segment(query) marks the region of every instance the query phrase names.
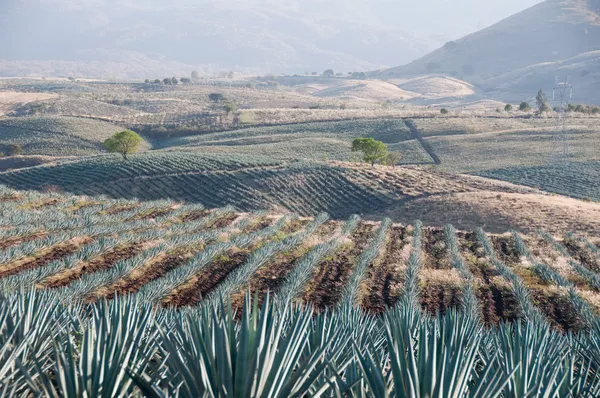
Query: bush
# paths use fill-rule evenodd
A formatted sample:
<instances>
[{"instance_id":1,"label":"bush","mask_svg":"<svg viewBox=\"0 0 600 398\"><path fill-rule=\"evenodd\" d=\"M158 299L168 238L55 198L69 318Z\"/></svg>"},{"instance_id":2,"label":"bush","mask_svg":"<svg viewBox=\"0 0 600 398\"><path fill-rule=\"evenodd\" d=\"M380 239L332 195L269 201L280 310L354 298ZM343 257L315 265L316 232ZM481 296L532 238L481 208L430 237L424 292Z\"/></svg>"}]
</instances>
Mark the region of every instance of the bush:
<instances>
[{"instance_id":1,"label":"bush","mask_svg":"<svg viewBox=\"0 0 600 398\"><path fill-rule=\"evenodd\" d=\"M526 102L522 102L519 107L519 110L525 112L527 112L531 110L531 106Z\"/></svg>"},{"instance_id":2,"label":"bush","mask_svg":"<svg viewBox=\"0 0 600 398\"><path fill-rule=\"evenodd\" d=\"M223 94L219 93L212 93L210 94L209 95L209 99L214 102L221 102L225 100L225 96Z\"/></svg>"},{"instance_id":3,"label":"bush","mask_svg":"<svg viewBox=\"0 0 600 398\"><path fill-rule=\"evenodd\" d=\"M444 115L447 114L448 114L448 110L446 108L442 108L440 111L440 113Z\"/></svg>"},{"instance_id":4,"label":"bush","mask_svg":"<svg viewBox=\"0 0 600 398\"><path fill-rule=\"evenodd\" d=\"M511 104L506 104L504 108L505 111L507 112L511 112L513 108Z\"/></svg>"}]
</instances>

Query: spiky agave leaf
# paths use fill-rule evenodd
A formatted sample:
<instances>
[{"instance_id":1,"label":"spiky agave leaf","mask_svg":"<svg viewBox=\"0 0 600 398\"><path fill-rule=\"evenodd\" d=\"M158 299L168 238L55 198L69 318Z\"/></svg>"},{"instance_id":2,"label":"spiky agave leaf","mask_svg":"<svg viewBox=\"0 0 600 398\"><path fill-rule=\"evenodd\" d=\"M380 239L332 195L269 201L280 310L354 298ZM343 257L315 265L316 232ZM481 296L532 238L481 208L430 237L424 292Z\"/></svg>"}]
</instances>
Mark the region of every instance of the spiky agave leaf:
<instances>
[{"instance_id":1,"label":"spiky agave leaf","mask_svg":"<svg viewBox=\"0 0 600 398\"><path fill-rule=\"evenodd\" d=\"M243 314L239 324L235 322L233 310L222 305L220 311L215 308L182 318L180 322L176 322L172 333L161 333L161 342L166 357L167 377L170 381L169 394L178 393L184 396L207 396L211 397L228 396L276 397L302 396L308 392L316 379L327 365L323 360L329 345L308 352L310 326L313 312L310 308L297 312L292 317L292 306L272 305L267 294L264 299L262 309L258 308L256 299L253 304L247 294ZM133 372L136 384L145 391L154 391L155 396L161 396L159 387L142 372Z\"/></svg>"},{"instance_id":2,"label":"spiky agave leaf","mask_svg":"<svg viewBox=\"0 0 600 398\"><path fill-rule=\"evenodd\" d=\"M44 372L43 364L38 361L35 368L36 374L27 374L30 389L37 395L52 396L83 396L91 398L104 398L129 395L133 389L133 383L126 372L127 368L134 369L138 372L144 372L155 357L156 350L155 343L157 333L154 321L152 307L140 305L130 297L121 297L109 302L103 301L94 305L92 319L85 323L80 337L76 334L71 334L64 338L55 339L51 365L48 371Z\"/></svg>"}]
</instances>

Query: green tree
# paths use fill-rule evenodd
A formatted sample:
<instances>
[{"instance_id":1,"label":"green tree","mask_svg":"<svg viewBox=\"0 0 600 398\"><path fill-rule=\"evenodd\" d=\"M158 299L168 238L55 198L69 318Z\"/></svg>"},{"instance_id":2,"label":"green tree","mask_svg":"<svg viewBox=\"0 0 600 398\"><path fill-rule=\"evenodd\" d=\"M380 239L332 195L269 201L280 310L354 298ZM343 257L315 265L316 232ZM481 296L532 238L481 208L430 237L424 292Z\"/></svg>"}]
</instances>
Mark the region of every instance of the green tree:
<instances>
[{"instance_id":1,"label":"green tree","mask_svg":"<svg viewBox=\"0 0 600 398\"><path fill-rule=\"evenodd\" d=\"M114 153L118 153L122 155L124 160L127 160L127 155L138 152L139 146L143 141L142 137L141 137L136 133L130 130L125 130L115 134L111 137L104 141L104 146L109 152Z\"/></svg>"},{"instance_id":2,"label":"green tree","mask_svg":"<svg viewBox=\"0 0 600 398\"><path fill-rule=\"evenodd\" d=\"M163 82L166 85L170 85L172 84L172 80L169 78L165 78L164 77Z\"/></svg>"},{"instance_id":3,"label":"green tree","mask_svg":"<svg viewBox=\"0 0 600 398\"><path fill-rule=\"evenodd\" d=\"M402 157L400 152L388 152L385 163L389 166L395 167Z\"/></svg>"},{"instance_id":4,"label":"green tree","mask_svg":"<svg viewBox=\"0 0 600 398\"><path fill-rule=\"evenodd\" d=\"M192 83L190 82L193 81L189 78L183 77L180 79L181 83L186 84Z\"/></svg>"},{"instance_id":5,"label":"green tree","mask_svg":"<svg viewBox=\"0 0 600 398\"><path fill-rule=\"evenodd\" d=\"M531 106L526 102L525 101L520 104L519 109L521 111L526 112L531 110Z\"/></svg>"},{"instance_id":6,"label":"green tree","mask_svg":"<svg viewBox=\"0 0 600 398\"><path fill-rule=\"evenodd\" d=\"M172 77L171 80L171 84L176 85L177 85L179 81L178 80L176 77Z\"/></svg>"},{"instance_id":7,"label":"green tree","mask_svg":"<svg viewBox=\"0 0 600 398\"><path fill-rule=\"evenodd\" d=\"M237 110L237 106L235 103L229 102L230 103L226 103L223 108L228 116L229 114L234 112Z\"/></svg>"},{"instance_id":8,"label":"green tree","mask_svg":"<svg viewBox=\"0 0 600 398\"><path fill-rule=\"evenodd\" d=\"M326 77L333 77L335 76L335 72L331 69L330 69L323 71L323 76Z\"/></svg>"},{"instance_id":9,"label":"green tree","mask_svg":"<svg viewBox=\"0 0 600 398\"><path fill-rule=\"evenodd\" d=\"M209 95L209 99L214 102L220 102L225 100L225 98L223 94L219 93L212 93L210 94Z\"/></svg>"},{"instance_id":10,"label":"green tree","mask_svg":"<svg viewBox=\"0 0 600 398\"><path fill-rule=\"evenodd\" d=\"M372 167L376 162L386 158L388 156L387 147L383 142L376 140L372 138L356 138L352 143L352 152L362 152L364 161L371 164Z\"/></svg>"},{"instance_id":11,"label":"green tree","mask_svg":"<svg viewBox=\"0 0 600 398\"><path fill-rule=\"evenodd\" d=\"M145 84L149 84L150 82L150 80L149 79L145 79L144 83L145 81Z\"/></svg>"},{"instance_id":12,"label":"green tree","mask_svg":"<svg viewBox=\"0 0 600 398\"><path fill-rule=\"evenodd\" d=\"M511 104L506 104L504 108L505 111L507 112L511 112L513 108Z\"/></svg>"},{"instance_id":13,"label":"green tree","mask_svg":"<svg viewBox=\"0 0 600 398\"><path fill-rule=\"evenodd\" d=\"M161 80L159 79L155 79L154 82L156 84L161 84Z\"/></svg>"},{"instance_id":14,"label":"green tree","mask_svg":"<svg viewBox=\"0 0 600 398\"><path fill-rule=\"evenodd\" d=\"M448 114L448 110L444 108L443 107L440 111L440 113L444 115L447 114Z\"/></svg>"}]
</instances>

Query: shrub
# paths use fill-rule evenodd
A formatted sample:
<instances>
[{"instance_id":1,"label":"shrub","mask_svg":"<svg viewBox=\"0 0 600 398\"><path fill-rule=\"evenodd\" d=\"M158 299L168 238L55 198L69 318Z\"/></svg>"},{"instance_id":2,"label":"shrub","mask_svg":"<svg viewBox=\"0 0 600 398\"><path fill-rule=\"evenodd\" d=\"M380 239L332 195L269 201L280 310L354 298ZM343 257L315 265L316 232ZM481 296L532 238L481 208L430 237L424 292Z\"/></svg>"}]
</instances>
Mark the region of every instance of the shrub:
<instances>
[{"instance_id":1,"label":"shrub","mask_svg":"<svg viewBox=\"0 0 600 398\"><path fill-rule=\"evenodd\" d=\"M214 102L221 102L225 100L225 96L223 94L219 93L212 93L210 94L209 95L209 99Z\"/></svg>"},{"instance_id":2,"label":"shrub","mask_svg":"<svg viewBox=\"0 0 600 398\"><path fill-rule=\"evenodd\" d=\"M527 112L531 110L531 106L526 102L522 102L519 107L519 110L525 112Z\"/></svg>"},{"instance_id":3,"label":"shrub","mask_svg":"<svg viewBox=\"0 0 600 398\"><path fill-rule=\"evenodd\" d=\"M507 112L511 112L513 108L511 104L506 104L504 108L505 111Z\"/></svg>"},{"instance_id":4,"label":"shrub","mask_svg":"<svg viewBox=\"0 0 600 398\"><path fill-rule=\"evenodd\" d=\"M440 113L444 115L447 114L448 114L448 110L446 108L442 108L440 111Z\"/></svg>"}]
</instances>

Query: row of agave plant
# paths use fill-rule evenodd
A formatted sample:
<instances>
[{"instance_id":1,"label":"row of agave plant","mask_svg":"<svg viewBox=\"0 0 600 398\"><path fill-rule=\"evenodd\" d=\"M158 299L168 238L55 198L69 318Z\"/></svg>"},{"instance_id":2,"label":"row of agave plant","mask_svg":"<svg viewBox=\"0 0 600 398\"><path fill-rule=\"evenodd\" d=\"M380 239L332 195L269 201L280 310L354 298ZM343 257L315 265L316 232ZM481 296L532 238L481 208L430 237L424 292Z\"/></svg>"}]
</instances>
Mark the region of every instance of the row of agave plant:
<instances>
[{"instance_id":1,"label":"row of agave plant","mask_svg":"<svg viewBox=\"0 0 600 398\"><path fill-rule=\"evenodd\" d=\"M320 396L329 397L598 397L600 392L600 323L594 322L584 333L563 335L550 329L548 324L525 321L489 329L468 312L451 310L444 317L430 317L405 301L377 318L347 304L316 314L311 308L265 297L261 306L248 293L241 318L223 301L184 311L153 307L130 296L86 305L63 305L55 293L31 290L16 293L0 298L0 396L95 397L146 396L155 397L222 397L226 396L261 397Z\"/></svg>"}]
</instances>

